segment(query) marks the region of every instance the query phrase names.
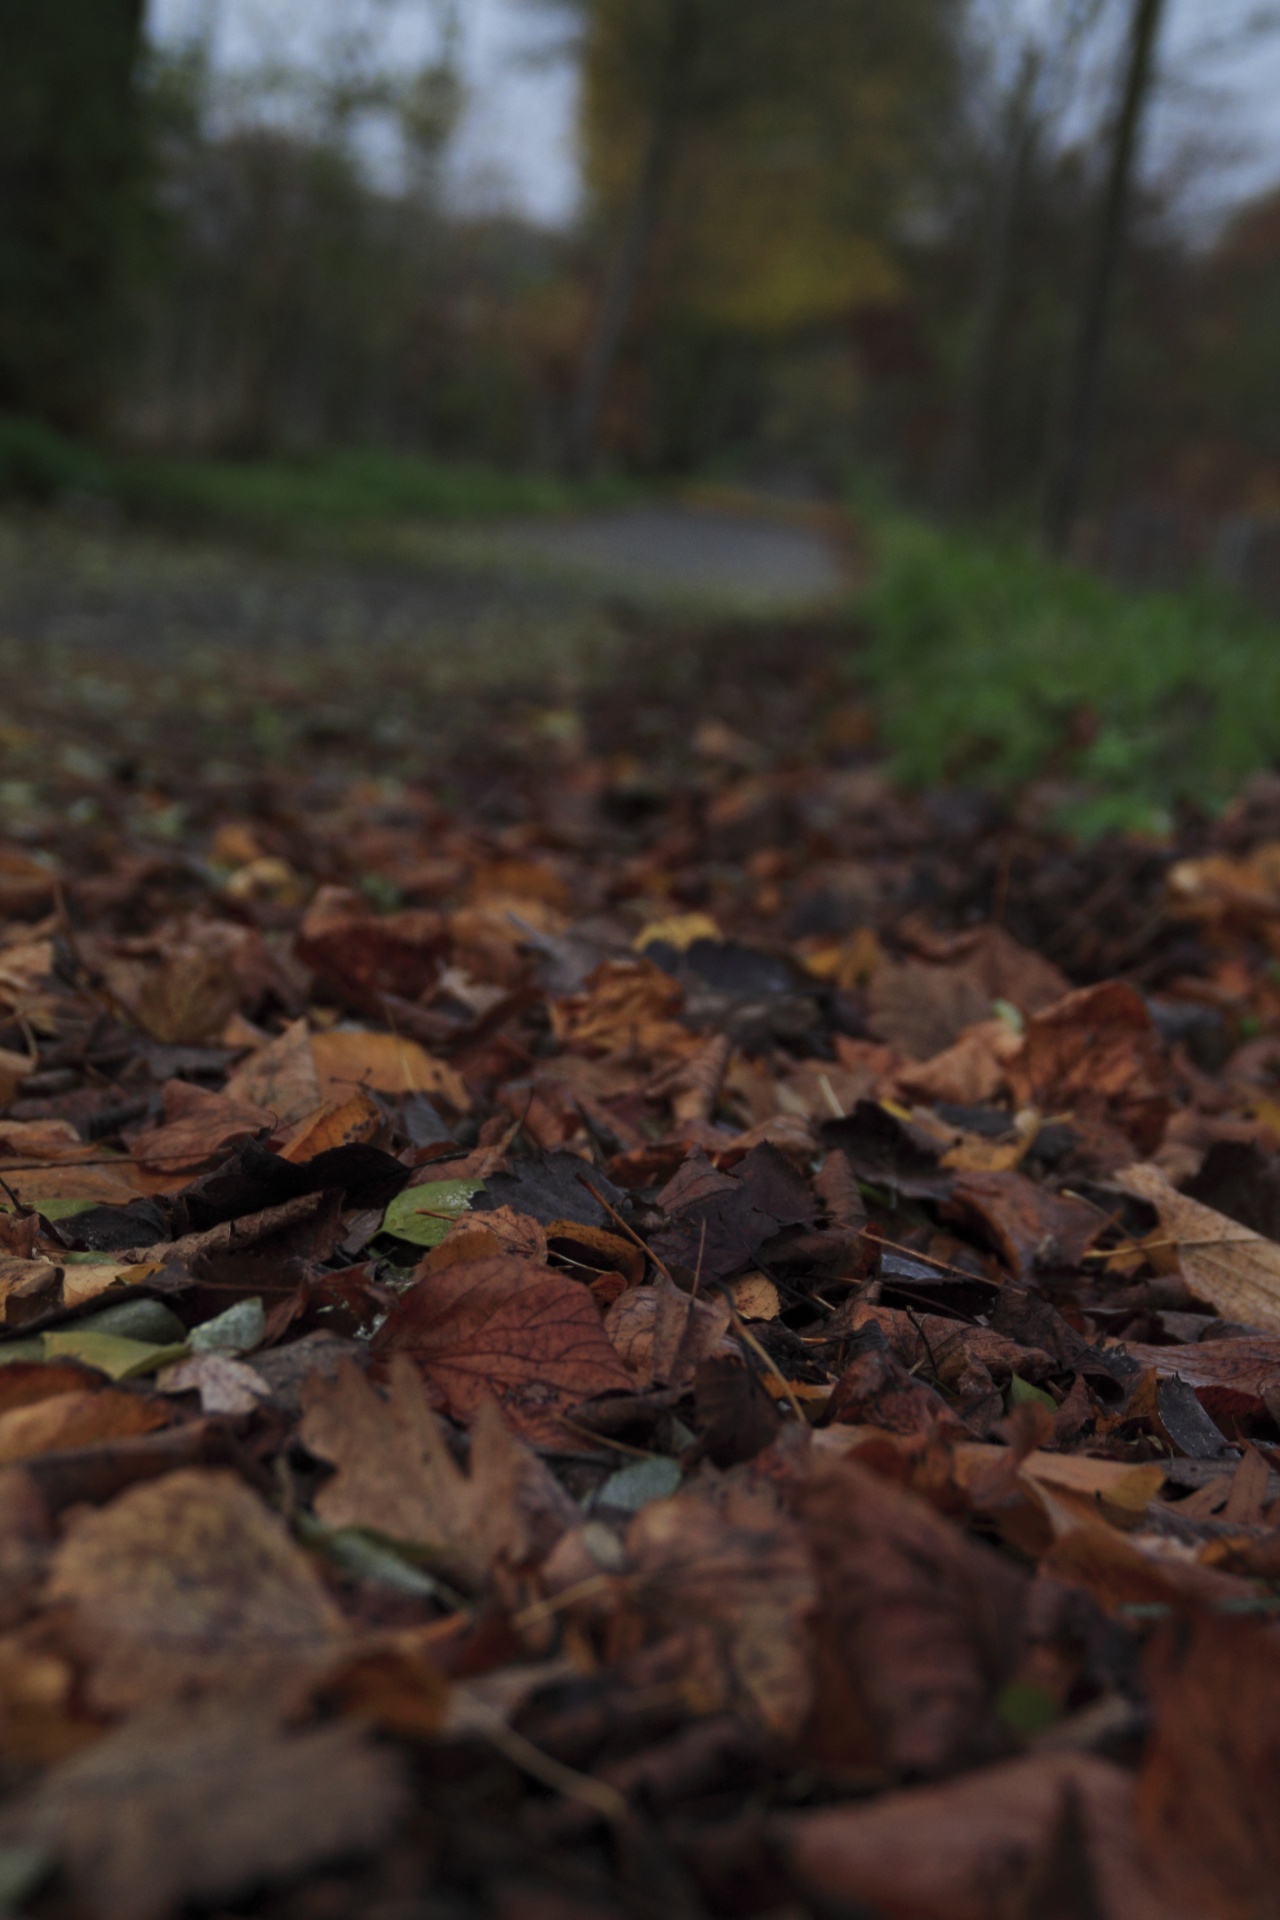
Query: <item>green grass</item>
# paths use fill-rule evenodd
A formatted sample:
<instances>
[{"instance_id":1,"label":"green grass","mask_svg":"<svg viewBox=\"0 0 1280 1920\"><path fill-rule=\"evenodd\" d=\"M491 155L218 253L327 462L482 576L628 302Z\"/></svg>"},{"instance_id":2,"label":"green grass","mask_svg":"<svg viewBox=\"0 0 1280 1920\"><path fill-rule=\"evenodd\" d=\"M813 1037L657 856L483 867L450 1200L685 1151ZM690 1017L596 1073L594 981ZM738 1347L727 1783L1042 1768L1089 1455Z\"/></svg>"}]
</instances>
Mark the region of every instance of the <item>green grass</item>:
<instances>
[{"instance_id":1,"label":"green grass","mask_svg":"<svg viewBox=\"0 0 1280 1920\"><path fill-rule=\"evenodd\" d=\"M114 501L146 517L252 532L331 530L419 520L449 521L550 513L617 503L636 491L625 482L606 480L569 483L547 475L513 473L476 463L455 463L372 448L330 452L305 458L246 461L168 458L95 452L34 421L0 416L0 498L52 505L78 494Z\"/></svg>"},{"instance_id":2,"label":"green grass","mask_svg":"<svg viewBox=\"0 0 1280 1920\"><path fill-rule=\"evenodd\" d=\"M864 602L872 637L858 664L878 698L885 736L902 778L921 785L946 780L1013 790L1044 777L1063 783L1058 815L1064 825L1086 836L1111 828L1165 831L1182 805L1214 809L1250 774L1280 760L1280 626L1218 588L1199 581L1182 594L1136 594L1017 546L888 519L878 527L879 564Z\"/></svg>"},{"instance_id":3,"label":"green grass","mask_svg":"<svg viewBox=\"0 0 1280 1920\"><path fill-rule=\"evenodd\" d=\"M422 456L368 449L335 452L299 460L272 459L252 462L135 458L116 463L116 487L127 503L158 511L186 512L242 525L336 525L423 518L443 520L551 513L617 501L622 491L617 483L568 483L549 476L513 473L477 464L451 464Z\"/></svg>"}]
</instances>

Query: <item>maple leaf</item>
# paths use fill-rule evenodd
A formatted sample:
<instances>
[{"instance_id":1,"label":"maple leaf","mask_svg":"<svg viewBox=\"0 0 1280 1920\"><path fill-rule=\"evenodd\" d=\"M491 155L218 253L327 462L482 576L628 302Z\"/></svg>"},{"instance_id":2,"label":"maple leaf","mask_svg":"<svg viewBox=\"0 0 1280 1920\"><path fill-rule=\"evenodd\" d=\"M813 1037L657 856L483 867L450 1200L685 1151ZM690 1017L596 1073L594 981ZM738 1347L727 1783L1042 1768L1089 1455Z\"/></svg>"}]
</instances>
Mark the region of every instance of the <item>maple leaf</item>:
<instances>
[{"instance_id":1,"label":"maple leaf","mask_svg":"<svg viewBox=\"0 0 1280 1920\"><path fill-rule=\"evenodd\" d=\"M468 1472L455 1464L442 1423L431 1409L414 1365L401 1353L389 1363L387 1398L380 1398L358 1368L348 1362L332 1377L313 1376L302 1388L304 1418L298 1434L310 1451L337 1468L336 1476L319 1490L314 1509L326 1526L368 1528L430 1551L432 1562L473 1590L483 1587L498 1561L514 1567L543 1556L580 1515L548 1471L509 1431L492 1400L481 1404L472 1429Z\"/></svg>"}]
</instances>

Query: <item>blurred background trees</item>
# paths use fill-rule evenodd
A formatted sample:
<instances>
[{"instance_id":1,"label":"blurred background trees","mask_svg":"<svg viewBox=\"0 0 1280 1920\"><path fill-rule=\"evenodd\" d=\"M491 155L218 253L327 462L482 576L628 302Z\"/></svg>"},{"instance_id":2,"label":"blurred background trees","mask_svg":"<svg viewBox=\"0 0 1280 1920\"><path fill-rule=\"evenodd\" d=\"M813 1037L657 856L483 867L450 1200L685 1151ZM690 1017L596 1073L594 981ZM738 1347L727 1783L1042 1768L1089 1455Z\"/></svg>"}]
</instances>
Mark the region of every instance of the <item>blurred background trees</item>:
<instances>
[{"instance_id":1,"label":"blurred background trees","mask_svg":"<svg viewBox=\"0 0 1280 1920\"><path fill-rule=\"evenodd\" d=\"M0 0L0 408L139 448L245 458L374 445L528 469L585 468L708 476L821 495L871 483L909 501L1031 526L1080 401L1069 374L1100 234L1138 0L754 0L508 0L560 25L579 79L581 211L561 227L458 201L449 172L467 89L458 51L466 14L451 0L422 0L431 28L407 54L395 0L326 0L306 58L219 59L213 0L185 39L147 37L139 0ZM1157 99L1178 88L1197 147L1143 149L1141 113L1132 117L1134 166L1122 204L1088 496L1095 520L1108 503L1160 501L1202 515L1280 503L1280 192L1206 216L1186 188L1223 165L1219 112L1196 73L1156 47L1147 71ZM1276 40L1276 21L1237 12L1242 48Z\"/></svg>"}]
</instances>

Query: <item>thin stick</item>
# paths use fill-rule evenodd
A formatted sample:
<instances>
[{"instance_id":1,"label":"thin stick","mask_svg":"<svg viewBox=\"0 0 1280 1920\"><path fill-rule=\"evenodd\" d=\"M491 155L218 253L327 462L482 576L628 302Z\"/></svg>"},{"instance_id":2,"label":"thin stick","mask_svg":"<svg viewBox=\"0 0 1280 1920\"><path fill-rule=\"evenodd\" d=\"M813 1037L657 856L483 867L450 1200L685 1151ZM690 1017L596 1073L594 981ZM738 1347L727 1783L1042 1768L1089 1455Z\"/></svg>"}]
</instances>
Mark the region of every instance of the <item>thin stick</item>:
<instances>
[{"instance_id":1,"label":"thin stick","mask_svg":"<svg viewBox=\"0 0 1280 1920\"><path fill-rule=\"evenodd\" d=\"M581 1426L566 1415L561 1414L557 1416L558 1423L570 1432L610 1449L644 1460L667 1457L619 1441Z\"/></svg>"},{"instance_id":2,"label":"thin stick","mask_svg":"<svg viewBox=\"0 0 1280 1920\"><path fill-rule=\"evenodd\" d=\"M804 1423L805 1417L792 1385L782 1373L777 1364L764 1348L748 1330L734 1306L729 1302L726 1294L726 1302L735 1331L780 1385L797 1419Z\"/></svg>"},{"instance_id":3,"label":"thin stick","mask_svg":"<svg viewBox=\"0 0 1280 1920\"><path fill-rule=\"evenodd\" d=\"M581 1773L552 1758L508 1725L499 1712L475 1696L460 1688L466 1702L467 1711L485 1737L516 1766L535 1779L566 1797L587 1805L608 1822L617 1823L626 1819L629 1810L626 1798L616 1788Z\"/></svg>"},{"instance_id":4,"label":"thin stick","mask_svg":"<svg viewBox=\"0 0 1280 1920\"><path fill-rule=\"evenodd\" d=\"M675 1283L667 1266L635 1231L583 1175L578 1175L580 1181L623 1231L646 1255L674 1287Z\"/></svg>"}]
</instances>

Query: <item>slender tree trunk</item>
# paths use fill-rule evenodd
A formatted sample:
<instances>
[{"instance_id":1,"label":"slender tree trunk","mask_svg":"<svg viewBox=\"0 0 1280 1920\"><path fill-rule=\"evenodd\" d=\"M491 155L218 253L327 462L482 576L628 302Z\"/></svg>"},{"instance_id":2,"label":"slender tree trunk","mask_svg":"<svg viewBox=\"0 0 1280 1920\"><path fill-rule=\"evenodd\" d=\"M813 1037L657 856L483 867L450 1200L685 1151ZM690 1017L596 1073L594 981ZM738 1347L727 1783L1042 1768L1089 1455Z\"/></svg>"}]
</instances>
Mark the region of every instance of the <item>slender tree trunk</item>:
<instances>
[{"instance_id":1,"label":"slender tree trunk","mask_svg":"<svg viewBox=\"0 0 1280 1920\"><path fill-rule=\"evenodd\" d=\"M1165 0L1135 0L1121 108L1114 134L1108 178L1090 267L1085 281L1057 453L1051 472L1045 507L1045 533L1051 551L1067 551L1079 517L1096 437L1115 284L1124 247L1138 134L1150 90L1156 46Z\"/></svg>"},{"instance_id":2,"label":"slender tree trunk","mask_svg":"<svg viewBox=\"0 0 1280 1920\"><path fill-rule=\"evenodd\" d=\"M604 412L620 355L631 322L660 218L674 147L674 116L664 102L655 113L643 161L621 236L610 270L594 331L582 361L570 415L566 458L571 472L587 472L595 460Z\"/></svg>"},{"instance_id":3,"label":"slender tree trunk","mask_svg":"<svg viewBox=\"0 0 1280 1920\"><path fill-rule=\"evenodd\" d=\"M1022 189L1035 137L1034 101L1042 63L1039 51L1031 45L1025 51L1015 92L1010 100L998 192L981 264L973 343L952 428L939 473L939 504L946 514L959 514L983 504L989 481L989 434L1000 373L1000 347L1013 277L1015 242Z\"/></svg>"}]
</instances>

